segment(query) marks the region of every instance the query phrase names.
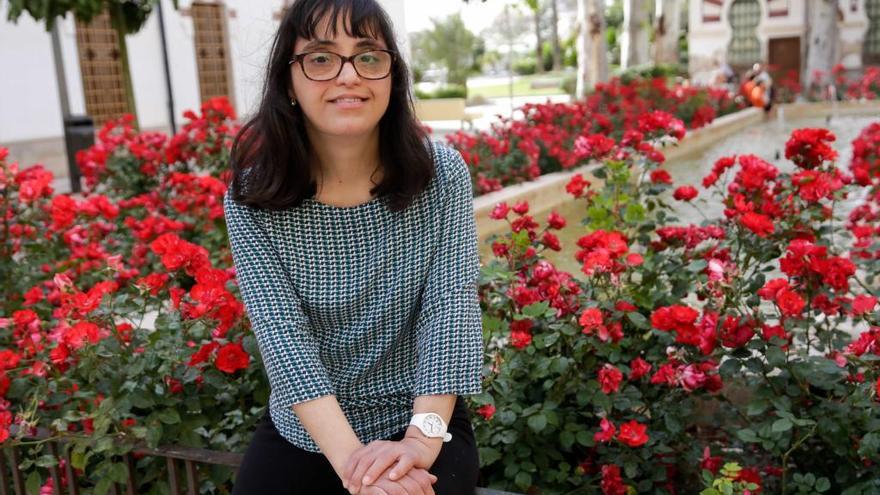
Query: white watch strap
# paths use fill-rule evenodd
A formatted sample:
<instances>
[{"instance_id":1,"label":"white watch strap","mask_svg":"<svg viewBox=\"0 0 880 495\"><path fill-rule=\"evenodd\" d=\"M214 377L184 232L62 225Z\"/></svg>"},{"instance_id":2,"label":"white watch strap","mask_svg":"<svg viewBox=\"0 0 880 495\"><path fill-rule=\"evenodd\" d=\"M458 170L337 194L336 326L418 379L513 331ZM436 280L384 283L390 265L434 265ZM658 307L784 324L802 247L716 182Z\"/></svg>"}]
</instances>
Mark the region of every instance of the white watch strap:
<instances>
[{"instance_id":1,"label":"white watch strap","mask_svg":"<svg viewBox=\"0 0 880 495\"><path fill-rule=\"evenodd\" d=\"M452 438L450 433L447 431L448 427L439 414L433 413L420 413L418 414L414 414L410 421L409 425L416 426L426 437L433 438L441 438L441 434L444 442L449 442ZM435 416L439 422L442 430L439 435L434 435L424 429L422 422L427 416Z\"/></svg>"}]
</instances>

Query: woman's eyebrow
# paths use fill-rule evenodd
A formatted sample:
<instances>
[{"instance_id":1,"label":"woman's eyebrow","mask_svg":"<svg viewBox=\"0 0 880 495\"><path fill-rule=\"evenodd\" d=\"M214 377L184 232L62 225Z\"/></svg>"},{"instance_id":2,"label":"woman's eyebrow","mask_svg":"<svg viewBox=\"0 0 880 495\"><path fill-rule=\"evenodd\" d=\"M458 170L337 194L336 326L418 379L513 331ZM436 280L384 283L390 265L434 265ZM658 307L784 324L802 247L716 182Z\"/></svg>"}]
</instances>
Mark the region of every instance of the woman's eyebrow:
<instances>
[{"instance_id":1,"label":"woman's eyebrow","mask_svg":"<svg viewBox=\"0 0 880 495\"><path fill-rule=\"evenodd\" d=\"M303 51L307 51L314 48L325 47L336 47L337 43L333 40L317 39L313 39L303 47ZM354 45L358 48L364 47L375 48L381 47L381 44L376 40L369 38L362 38Z\"/></svg>"}]
</instances>

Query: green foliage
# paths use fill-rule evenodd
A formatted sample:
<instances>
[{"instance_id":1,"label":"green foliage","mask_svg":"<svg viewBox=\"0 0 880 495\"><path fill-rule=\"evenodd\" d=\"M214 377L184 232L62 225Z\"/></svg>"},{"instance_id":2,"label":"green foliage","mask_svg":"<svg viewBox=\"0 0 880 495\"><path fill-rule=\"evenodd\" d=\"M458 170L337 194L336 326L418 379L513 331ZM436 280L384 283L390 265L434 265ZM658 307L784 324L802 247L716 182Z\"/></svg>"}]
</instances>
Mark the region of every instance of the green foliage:
<instances>
[{"instance_id":1,"label":"green foliage","mask_svg":"<svg viewBox=\"0 0 880 495\"><path fill-rule=\"evenodd\" d=\"M513 62L512 67L513 71L517 74L522 75L531 75L536 73L536 63L534 57L525 57L527 58L522 58Z\"/></svg>"},{"instance_id":2,"label":"green foliage","mask_svg":"<svg viewBox=\"0 0 880 495\"><path fill-rule=\"evenodd\" d=\"M121 33L128 34L135 33L145 24L158 0L8 0L9 9L7 14L8 20L15 21L25 12L38 21L45 21L47 32L51 30L58 17L65 17L69 12L78 20L88 22L105 10L109 11L112 25ZM176 9L178 0L172 0Z\"/></svg>"},{"instance_id":3,"label":"green foliage","mask_svg":"<svg viewBox=\"0 0 880 495\"><path fill-rule=\"evenodd\" d=\"M468 76L478 58L476 50L479 46L477 37L466 28L459 13L442 19L431 19L432 25L431 29L411 35L414 65L424 68L435 62L447 69L447 83L465 85Z\"/></svg>"},{"instance_id":4,"label":"green foliage","mask_svg":"<svg viewBox=\"0 0 880 495\"><path fill-rule=\"evenodd\" d=\"M417 89L415 92L416 97L420 99L454 98L467 98L467 89L465 86L453 84L447 84L436 89L436 90L429 92L422 91Z\"/></svg>"}]
</instances>

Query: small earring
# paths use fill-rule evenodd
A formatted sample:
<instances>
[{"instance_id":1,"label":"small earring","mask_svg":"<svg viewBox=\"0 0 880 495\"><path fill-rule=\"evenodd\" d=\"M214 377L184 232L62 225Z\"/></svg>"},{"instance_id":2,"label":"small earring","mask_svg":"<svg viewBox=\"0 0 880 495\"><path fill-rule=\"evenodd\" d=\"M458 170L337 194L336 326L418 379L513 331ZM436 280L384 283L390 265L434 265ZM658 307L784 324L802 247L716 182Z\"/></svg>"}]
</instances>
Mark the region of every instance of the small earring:
<instances>
[{"instance_id":1,"label":"small earring","mask_svg":"<svg viewBox=\"0 0 880 495\"><path fill-rule=\"evenodd\" d=\"M295 99L293 98L292 97L290 101L291 105L292 106L296 106L296 104L297 104Z\"/></svg>"}]
</instances>

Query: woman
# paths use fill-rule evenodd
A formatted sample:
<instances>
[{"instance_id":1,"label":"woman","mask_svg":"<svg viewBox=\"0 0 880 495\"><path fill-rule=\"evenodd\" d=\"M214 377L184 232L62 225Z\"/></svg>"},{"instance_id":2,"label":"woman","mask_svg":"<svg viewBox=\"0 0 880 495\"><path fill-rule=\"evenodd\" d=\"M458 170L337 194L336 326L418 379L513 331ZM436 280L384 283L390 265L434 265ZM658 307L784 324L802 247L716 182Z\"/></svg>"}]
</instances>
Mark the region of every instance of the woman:
<instances>
[{"instance_id":1,"label":"woman","mask_svg":"<svg viewBox=\"0 0 880 495\"><path fill-rule=\"evenodd\" d=\"M268 410L256 430L236 478L233 494L473 494L480 466L469 415L461 396L481 393L482 331L476 284L479 267L470 175L460 155L451 148L430 142L413 115L407 67L398 54L391 22L375 0L297 0L287 10L272 47L262 101L255 117L244 125L232 149L233 177L224 202L230 244L242 298L262 355L271 390Z\"/></svg>"}]
</instances>

